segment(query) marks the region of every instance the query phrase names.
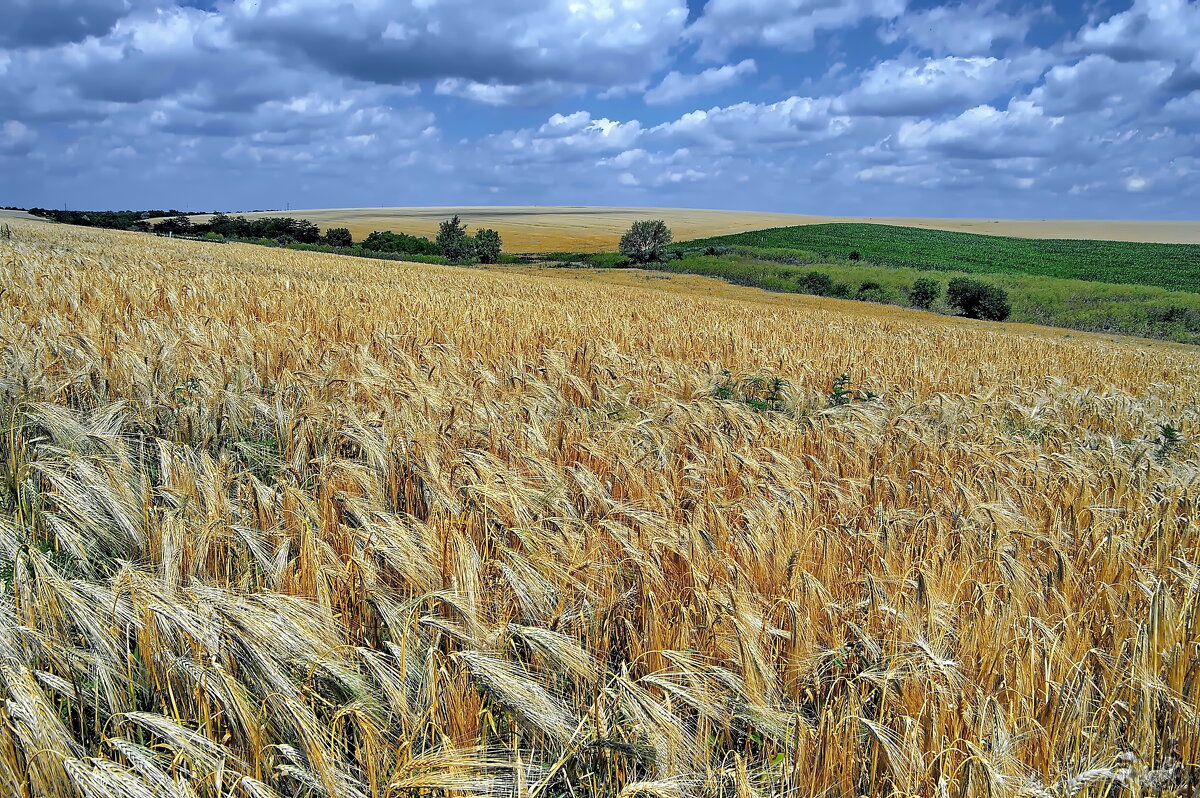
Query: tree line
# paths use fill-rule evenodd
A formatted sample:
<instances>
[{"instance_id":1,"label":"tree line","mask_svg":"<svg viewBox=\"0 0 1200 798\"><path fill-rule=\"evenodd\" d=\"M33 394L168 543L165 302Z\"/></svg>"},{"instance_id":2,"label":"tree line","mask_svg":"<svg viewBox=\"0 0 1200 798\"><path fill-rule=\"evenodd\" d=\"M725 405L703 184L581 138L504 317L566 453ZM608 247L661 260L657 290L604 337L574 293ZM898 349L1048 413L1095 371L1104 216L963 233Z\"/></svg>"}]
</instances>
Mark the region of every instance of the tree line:
<instances>
[{"instance_id":1,"label":"tree line","mask_svg":"<svg viewBox=\"0 0 1200 798\"><path fill-rule=\"evenodd\" d=\"M54 221L69 224L217 241L234 241L282 246L295 245L323 246L338 250L353 250L352 254L383 254L444 257L453 263L497 263L501 260L502 241L498 232L483 228L471 236L458 215L441 223L436 239L386 231L375 231L360 242L355 242L349 229L344 227L330 228L323 233L318 225L307 219L280 216L251 218L219 212L212 214L207 221L194 221L191 214L175 210L117 211L73 211L32 208L27 213Z\"/></svg>"}]
</instances>

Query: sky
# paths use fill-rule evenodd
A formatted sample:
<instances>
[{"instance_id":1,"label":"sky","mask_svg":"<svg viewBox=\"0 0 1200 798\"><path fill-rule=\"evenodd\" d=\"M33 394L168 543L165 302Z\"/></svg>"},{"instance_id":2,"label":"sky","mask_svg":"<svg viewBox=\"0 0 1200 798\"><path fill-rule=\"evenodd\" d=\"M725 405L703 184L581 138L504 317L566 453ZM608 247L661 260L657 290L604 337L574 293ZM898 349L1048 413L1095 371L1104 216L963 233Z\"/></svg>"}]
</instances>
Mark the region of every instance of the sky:
<instances>
[{"instance_id":1,"label":"sky","mask_svg":"<svg viewBox=\"0 0 1200 798\"><path fill-rule=\"evenodd\" d=\"M5 0L0 36L0 204L85 209L162 208L230 210L423 205L598 205L719 208L823 214L968 217L1197 219L1200 208L1200 1L1152 0L1077 2L855 0Z\"/></svg>"}]
</instances>

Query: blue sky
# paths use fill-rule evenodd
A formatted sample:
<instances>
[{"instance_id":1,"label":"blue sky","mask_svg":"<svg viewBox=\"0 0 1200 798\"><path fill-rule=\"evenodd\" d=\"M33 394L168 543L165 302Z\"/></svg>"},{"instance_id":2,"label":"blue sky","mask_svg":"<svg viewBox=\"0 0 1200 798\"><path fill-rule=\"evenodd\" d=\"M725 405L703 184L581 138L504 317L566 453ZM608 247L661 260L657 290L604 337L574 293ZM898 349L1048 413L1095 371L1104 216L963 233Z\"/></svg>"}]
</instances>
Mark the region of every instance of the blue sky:
<instances>
[{"instance_id":1,"label":"blue sky","mask_svg":"<svg viewBox=\"0 0 1200 798\"><path fill-rule=\"evenodd\" d=\"M161 207L228 209L427 205L558 204L733 208L822 214L1195 219L1200 212L1200 3L1177 0L1075 3L987 0L947 4L916 0L304 0L7 0L0 35L0 205L94 208Z\"/></svg>"}]
</instances>

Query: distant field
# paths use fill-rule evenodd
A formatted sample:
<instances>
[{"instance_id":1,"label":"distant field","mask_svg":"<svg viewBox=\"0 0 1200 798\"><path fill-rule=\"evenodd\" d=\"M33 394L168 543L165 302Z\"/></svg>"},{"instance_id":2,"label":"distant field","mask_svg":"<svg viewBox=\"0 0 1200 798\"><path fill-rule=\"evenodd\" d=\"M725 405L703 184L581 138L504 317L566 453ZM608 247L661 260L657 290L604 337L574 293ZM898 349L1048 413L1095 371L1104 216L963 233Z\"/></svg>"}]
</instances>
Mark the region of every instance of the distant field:
<instances>
[{"instance_id":1,"label":"distant field","mask_svg":"<svg viewBox=\"0 0 1200 798\"><path fill-rule=\"evenodd\" d=\"M750 247L757 254L787 254L798 250L824 258L845 259L857 251L864 261L879 265L926 270L1032 275L1120 284L1138 284L1191 292L1200 291L1200 245L1145 243L1085 240L1016 238L870 224L823 224L763 230L688 242L689 246Z\"/></svg>"},{"instance_id":2,"label":"distant field","mask_svg":"<svg viewBox=\"0 0 1200 798\"><path fill-rule=\"evenodd\" d=\"M347 227L358 240L376 229L430 236L436 233L438 222L457 212L472 230L482 227L495 228L503 237L507 252L550 252L559 251L596 252L615 249L621 233L638 219L663 219L673 230L676 241L769 228L833 222L861 222L1037 238L1097 239L1173 243L1200 243L1200 221L1174 222L1152 221L933 219L889 217L844 217L738 211L646 208L507 206L499 207L451 207L303 209L244 215L249 217L286 215L311 220L322 228Z\"/></svg>"}]
</instances>

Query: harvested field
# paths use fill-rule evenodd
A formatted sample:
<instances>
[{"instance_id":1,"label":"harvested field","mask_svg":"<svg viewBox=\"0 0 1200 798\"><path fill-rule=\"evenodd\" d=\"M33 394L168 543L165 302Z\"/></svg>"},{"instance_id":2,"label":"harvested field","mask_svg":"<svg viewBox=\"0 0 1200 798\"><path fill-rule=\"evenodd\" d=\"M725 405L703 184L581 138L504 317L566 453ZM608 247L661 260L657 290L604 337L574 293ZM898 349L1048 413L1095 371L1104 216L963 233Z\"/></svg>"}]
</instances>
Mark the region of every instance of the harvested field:
<instances>
[{"instance_id":1,"label":"harvested field","mask_svg":"<svg viewBox=\"0 0 1200 798\"><path fill-rule=\"evenodd\" d=\"M27 796L612 796L942 796L968 798L1193 794L1200 786L1200 495L1200 349L953 319L875 305L754 292L691 276L452 268L17 222L13 239L0 240L0 419L0 794Z\"/></svg>"},{"instance_id":2,"label":"harvested field","mask_svg":"<svg viewBox=\"0 0 1200 798\"><path fill-rule=\"evenodd\" d=\"M246 216L290 216L309 219L324 229L346 226L358 241L377 229L433 237L440 221L458 212L472 230L487 226L499 231L509 252L597 251L614 250L622 233L636 220L649 218L665 220L678 241L768 228L831 222L866 222L1034 238L1068 238L1179 243L1200 243L1200 221L1182 222L1147 221L931 219L887 217L844 217L733 211L646 208L559 207L515 206L507 207L317 209L280 211Z\"/></svg>"}]
</instances>

